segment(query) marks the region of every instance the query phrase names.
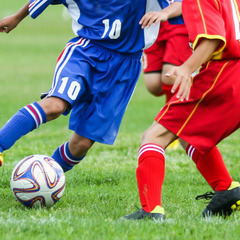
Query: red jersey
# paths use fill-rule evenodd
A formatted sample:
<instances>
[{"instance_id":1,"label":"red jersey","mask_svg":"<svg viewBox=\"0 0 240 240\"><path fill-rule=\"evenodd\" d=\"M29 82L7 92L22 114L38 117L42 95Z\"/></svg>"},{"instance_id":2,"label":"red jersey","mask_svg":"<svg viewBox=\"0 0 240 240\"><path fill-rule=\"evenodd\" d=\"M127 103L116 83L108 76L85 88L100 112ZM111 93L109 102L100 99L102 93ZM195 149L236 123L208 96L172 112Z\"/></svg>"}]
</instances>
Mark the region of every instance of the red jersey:
<instances>
[{"instance_id":1,"label":"red jersey","mask_svg":"<svg viewBox=\"0 0 240 240\"><path fill-rule=\"evenodd\" d=\"M193 79L189 100L182 102L174 95L166 105L162 109L155 119L158 122L166 128L190 144L203 154L207 153L209 150L240 127L240 97L239 99L240 85L239 77L240 73L240 30L239 26L240 16L239 10L240 0L183 0L183 15L190 37L194 50L202 39L220 39L222 42L213 54L209 61L204 64L197 75Z\"/></svg>"},{"instance_id":2,"label":"red jersey","mask_svg":"<svg viewBox=\"0 0 240 240\"><path fill-rule=\"evenodd\" d=\"M240 0L230 0L226 1L220 0L199 0L195 1L191 0L184 0L182 4L182 8L184 20L189 33L190 39L193 45L194 50L202 38L213 39L218 39L222 40L222 43L218 49L213 53L212 59L233 59L240 58L240 4Z\"/></svg>"}]
</instances>

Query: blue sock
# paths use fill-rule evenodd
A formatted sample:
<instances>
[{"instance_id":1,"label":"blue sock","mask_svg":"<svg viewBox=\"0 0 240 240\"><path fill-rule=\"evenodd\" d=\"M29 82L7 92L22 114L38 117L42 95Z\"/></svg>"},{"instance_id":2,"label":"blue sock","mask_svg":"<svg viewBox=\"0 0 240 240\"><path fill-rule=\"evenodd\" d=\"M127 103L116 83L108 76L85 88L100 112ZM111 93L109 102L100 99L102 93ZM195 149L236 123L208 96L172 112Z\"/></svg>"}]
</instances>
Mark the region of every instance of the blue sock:
<instances>
[{"instance_id":1,"label":"blue sock","mask_svg":"<svg viewBox=\"0 0 240 240\"><path fill-rule=\"evenodd\" d=\"M47 122L47 118L45 113L41 107L37 102L28 105L19 110L15 115L13 115L11 119L4 125L0 131L0 150L1 152L8 149L19 139L31 131L37 128L43 123Z\"/></svg>"},{"instance_id":2,"label":"blue sock","mask_svg":"<svg viewBox=\"0 0 240 240\"><path fill-rule=\"evenodd\" d=\"M70 170L84 158L86 156L84 156L80 158L74 157L70 152L68 147L69 143L70 142L67 142L57 148L55 152L53 153L52 157L62 168L64 172L66 172Z\"/></svg>"}]
</instances>

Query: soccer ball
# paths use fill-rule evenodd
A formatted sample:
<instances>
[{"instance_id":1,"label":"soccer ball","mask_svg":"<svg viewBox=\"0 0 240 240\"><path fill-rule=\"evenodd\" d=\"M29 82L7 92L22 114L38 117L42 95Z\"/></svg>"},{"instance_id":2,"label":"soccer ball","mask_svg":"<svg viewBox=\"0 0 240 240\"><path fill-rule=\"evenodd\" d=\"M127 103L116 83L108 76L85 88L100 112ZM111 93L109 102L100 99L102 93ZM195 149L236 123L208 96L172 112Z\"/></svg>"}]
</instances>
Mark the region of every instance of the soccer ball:
<instances>
[{"instance_id":1,"label":"soccer ball","mask_svg":"<svg viewBox=\"0 0 240 240\"><path fill-rule=\"evenodd\" d=\"M20 161L15 167L12 172L11 177L10 185L13 193L17 200L24 205L28 207L50 207L56 203L62 196L65 188L65 175L61 167L53 158L43 155L33 155L25 158Z\"/></svg>"}]
</instances>

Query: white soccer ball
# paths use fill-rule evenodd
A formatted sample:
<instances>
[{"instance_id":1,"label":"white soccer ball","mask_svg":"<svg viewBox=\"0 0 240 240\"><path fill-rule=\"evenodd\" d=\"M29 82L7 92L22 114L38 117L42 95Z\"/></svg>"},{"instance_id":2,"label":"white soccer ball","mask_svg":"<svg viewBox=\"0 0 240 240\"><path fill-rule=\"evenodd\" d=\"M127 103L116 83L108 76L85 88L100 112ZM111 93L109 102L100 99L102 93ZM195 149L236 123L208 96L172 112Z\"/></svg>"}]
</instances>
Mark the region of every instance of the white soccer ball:
<instances>
[{"instance_id":1,"label":"white soccer ball","mask_svg":"<svg viewBox=\"0 0 240 240\"><path fill-rule=\"evenodd\" d=\"M13 193L17 200L24 205L28 207L50 207L56 203L62 196L65 188L65 175L61 167L53 158L43 155L33 155L25 158L18 163L15 167L12 172L10 185Z\"/></svg>"}]
</instances>

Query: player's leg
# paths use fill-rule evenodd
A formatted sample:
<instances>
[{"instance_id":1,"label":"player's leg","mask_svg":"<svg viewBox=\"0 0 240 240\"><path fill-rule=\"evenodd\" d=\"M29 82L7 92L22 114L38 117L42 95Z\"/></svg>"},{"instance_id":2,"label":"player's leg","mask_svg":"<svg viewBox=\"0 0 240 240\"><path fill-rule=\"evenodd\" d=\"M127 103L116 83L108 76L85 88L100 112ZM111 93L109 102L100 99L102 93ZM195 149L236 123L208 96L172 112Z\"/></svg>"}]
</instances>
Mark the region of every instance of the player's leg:
<instances>
[{"instance_id":1,"label":"player's leg","mask_svg":"<svg viewBox=\"0 0 240 240\"><path fill-rule=\"evenodd\" d=\"M50 90L49 94L55 96L61 96L69 102L71 106L71 114L69 122L69 129L74 132L70 140L62 145L54 152L52 156L62 167L66 172L83 159L95 141L107 144L113 144L118 132L122 118L131 97L141 70L141 65L140 60L141 54L137 54L132 56L127 55L126 57L111 51L105 50L91 42L87 44L80 45L73 42L74 50L72 54L73 58L69 60L67 64L65 64L64 54L61 55L58 66L60 66L62 61L65 65L64 70L61 70L60 76L56 79L54 87ZM68 46L64 51L67 52ZM69 76L67 79L65 76Z\"/></svg>"},{"instance_id":2,"label":"player's leg","mask_svg":"<svg viewBox=\"0 0 240 240\"><path fill-rule=\"evenodd\" d=\"M39 126L47 121L47 117L41 106L36 102L33 103L28 105L22 108L13 115L5 125L1 128L0 133L0 152L4 152L2 151L9 149L17 140L31 131L39 127Z\"/></svg>"},{"instance_id":3,"label":"player's leg","mask_svg":"<svg viewBox=\"0 0 240 240\"><path fill-rule=\"evenodd\" d=\"M163 95L162 86L162 82L161 78L162 74L162 58L164 53L165 47L165 40L162 36L164 29L161 24L161 28L157 39L153 45L149 48L145 50L144 51L142 59L143 73L145 84L148 91L153 95L157 97Z\"/></svg>"},{"instance_id":4,"label":"player's leg","mask_svg":"<svg viewBox=\"0 0 240 240\"><path fill-rule=\"evenodd\" d=\"M212 148L209 152L203 155L195 148L192 145L188 144L181 144L187 146L183 148L185 148L186 152L196 165L196 166L198 170L208 183L214 191L223 191L228 189L231 184L233 180L228 171L226 167L221 154L216 146Z\"/></svg>"},{"instance_id":5,"label":"player's leg","mask_svg":"<svg viewBox=\"0 0 240 240\"><path fill-rule=\"evenodd\" d=\"M155 71L150 71L148 72L144 71L144 79L146 87L149 92L155 96L159 96L164 95L166 96L166 102L168 102L173 95L171 92L171 89L173 85L174 81L174 80L167 77L165 77L165 75L174 65L166 63L164 63L161 70Z\"/></svg>"},{"instance_id":6,"label":"player's leg","mask_svg":"<svg viewBox=\"0 0 240 240\"><path fill-rule=\"evenodd\" d=\"M73 134L69 141L63 144L56 149L52 156L60 165L63 168L64 172L70 170L82 160L86 155L88 151L92 146L94 143L94 141L79 135L80 134L74 133Z\"/></svg>"},{"instance_id":7,"label":"player's leg","mask_svg":"<svg viewBox=\"0 0 240 240\"><path fill-rule=\"evenodd\" d=\"M56 118L66 111L68 114L68 109L72 103L69 99L69 94L66 93L69 87L67 84L68 77L68 73L65 69L73 68L71 62L70 63L71 58L74 54L69 49L74 49L74 44L68 44L60 56L55 70L55 74L52 87L47 96L38 102L35 102L26 106L21 109L4 125L0 131L0 151L1 153L5 150L9 149L18 139L32 131L37 128L42 124L48 121L50 121ZM2 153L0 154L0 161L2 165L3 159ZM77 44L82 40L77 39L75 44ZM68 52L72 53L66 58L65 58ZM53 95L54 91L58 93L58 95ZM66 74L62 77L61 73ZM74 90L79 88L73 88ZM69 61L67 63L66 59ZM49 95L52 94L52 96Z\"/></svg>"},{"instance_id":8,"label":"player's leg","mask_svg":"<svg viewBox=\"0 0 240 240\"><path fill-rule=\"evenodd\" d=\"M181 144L184 148L189 156L194 162L198 170L208 183L215 192L211 201L207 207L204 210L202 214L205 218L212 215L229 215L235 210L240 210L240 184L234 181L230 175L224 162L221 154L216 146L212 148L209 152L203 155L196 149L191 145L181 140Z\"/></svg>"},{"instance_id":9,"label":"player's leg","mask_svg":"<svg viewBox=\"0 0 240 240\"><path fill-rule=\"evenodd\" d=\"M159 220L164 220L165 216L161 201L161 192L164 179L165 171L165 149L170 143L176 139L176 136L158 123L154 122L152 126L143 134L142 145L139 150L138 165L136 173L139 193L140 200L142 209L135 213L125 216L124 218L128 219L139 220L137 219L147 218Z\"/></svg>"},{"instance_id":10,"label":"player's leg","mask_svg":"<svg viewBox=\"0 0 240 240\"><path fill-rule=\"evenodd\" d=\"M0 133L0 150L1 154L4 150L6 150L13 146L14 143L23 136L27 134L37 128L42 124L52 120L56 118L62 114L68 106L66 102L58 98L47 98L37 102L35 102L26 106L22 108L14 114L6 124L1 128ZM1 159L3 159L2 154L1 155Z\"/></svg>"},{"instance_id":11,"label":"player's leg","mask_svg":"<svg viewBox=\"0 0 240 240\"><path fill-rule=\"evenodd\" d=\"M147 90L153 95L157 97L163 95L162 87L161 74L162 76L161 71L159 71L154 72L145 72L144 75L144 79Z\"/></svg>"},{"instance_id":12,"label":"player's leg","mask_svg":"<svg viewBox=\"0 0 240 240\"><path fill-rule=\"evenodd\" d=\"M62 99L58 97L48 97L41 99L38 103L42 108L45 113L47 118L47 122L50 121L51 121L57 118L68 109L69 105L69 103L63 99Z\"/></svg>"}]
</instances>

